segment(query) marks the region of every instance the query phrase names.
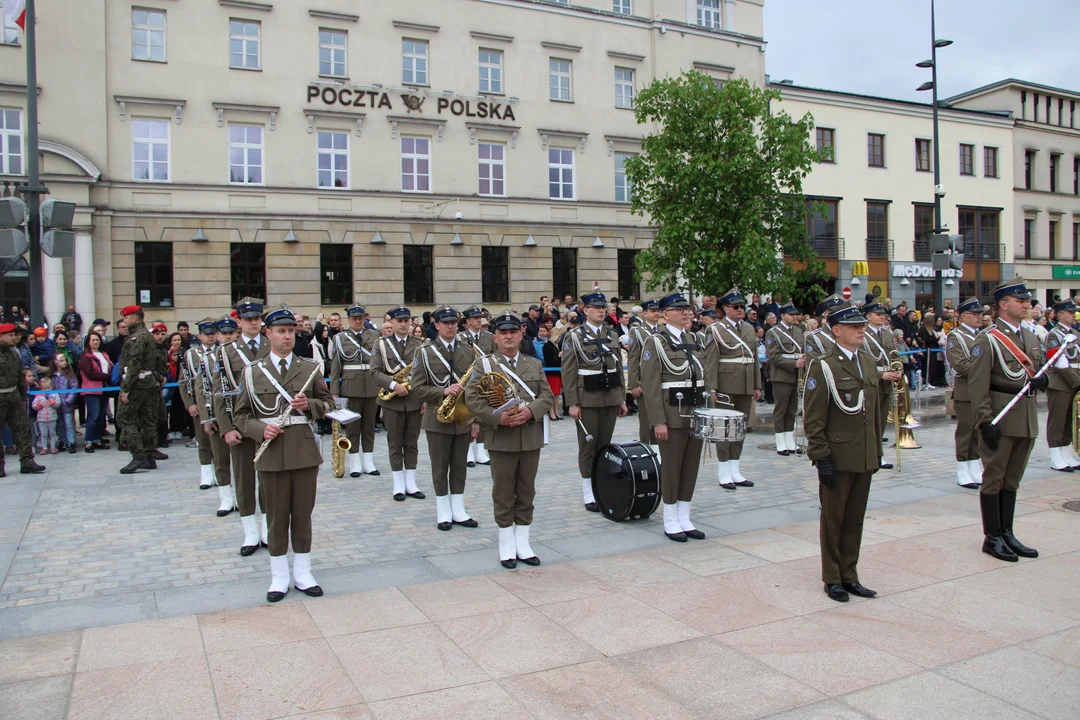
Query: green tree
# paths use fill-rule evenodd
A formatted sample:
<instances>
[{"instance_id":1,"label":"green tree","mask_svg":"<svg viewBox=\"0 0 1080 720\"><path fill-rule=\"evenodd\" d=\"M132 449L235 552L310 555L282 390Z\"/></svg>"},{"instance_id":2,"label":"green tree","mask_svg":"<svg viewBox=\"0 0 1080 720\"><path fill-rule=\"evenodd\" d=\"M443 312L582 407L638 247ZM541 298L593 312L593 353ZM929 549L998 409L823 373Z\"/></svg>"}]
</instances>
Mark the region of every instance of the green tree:
<instances>
[{"instance_id":1,"label":"green tree","mask_svg":"<svg viewBox=\"0 0 1080 720\"><path fill-rule=\"evenodd\" d=\"M643 139L643 154L627 161L626 170L632 189L632 210L649 216L658 230L651 247L638 255L637 263L649 289L660 287L722 292L733 286L745 292L781 292L790 297L798 285L806 287L822 279L825 265L814 253L806 231L806 205L801 184L819 155L809 140L814 121L809 114L797 121L769 104L780 99L779 91L758 89L742 78L717 87L713 79L699 72L689 72L680 77L656 80L635 98L637 122L656 124L660 131Z\"/></svg>"}]
</instances>

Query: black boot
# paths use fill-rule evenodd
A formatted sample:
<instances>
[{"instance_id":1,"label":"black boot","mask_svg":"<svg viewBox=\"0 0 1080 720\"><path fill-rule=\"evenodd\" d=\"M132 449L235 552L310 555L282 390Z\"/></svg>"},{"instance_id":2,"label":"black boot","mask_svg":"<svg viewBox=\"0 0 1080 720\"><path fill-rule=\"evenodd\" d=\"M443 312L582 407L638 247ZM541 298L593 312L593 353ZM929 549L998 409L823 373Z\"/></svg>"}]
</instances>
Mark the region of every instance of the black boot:
<instances>
[{"instance_id":1,"label":"black boot","mask_svg":"<svg viewBox=\"0 0 1080 720\"><path fill-rule=\"evenodd\" d=\"M1017 493L1003 490L1000 494L1001 534L1007 546L1018 556L1028 558L1036 558L1040 555L1037 550L1023 545L1013 534L1013 522L1017 497Z\"/></svg>"},{"instance_id":2,"label":"black boot","mask_svg":"<svg viewBox=\"0 0 1080 720\"><path fill-rule=\"evenodd\" d=\"M142 469L148 469L146 463L141 459L133 456L131 461L127 465L120 469L120 474L133 474Z\"/></svg>"},{"instance_id":3,"label":"black boot","mask_svg":"<svg viewBox=\"0 0 1080 720\"><path fill-rule=\"evenodd\" d=\"M1018 562L1018 557L1006 543L1001 534L1001 518L1000 514L1001 498L999 494L980 493L980 505L983 527L985 536L982 551L987 554L1007 562Z\"/></svg>"},{"instance_id":4,"label":"black boot","mask_svg":"<svg viewBox=\"0 0 1080 720\"><path fill-rule=\"evenodd\" d=\"M34 474L41 473L46 471L46 467L39 465L31 458L21 462L21 468L20 470L21 474Z\"/></svg>"}]
</instances>

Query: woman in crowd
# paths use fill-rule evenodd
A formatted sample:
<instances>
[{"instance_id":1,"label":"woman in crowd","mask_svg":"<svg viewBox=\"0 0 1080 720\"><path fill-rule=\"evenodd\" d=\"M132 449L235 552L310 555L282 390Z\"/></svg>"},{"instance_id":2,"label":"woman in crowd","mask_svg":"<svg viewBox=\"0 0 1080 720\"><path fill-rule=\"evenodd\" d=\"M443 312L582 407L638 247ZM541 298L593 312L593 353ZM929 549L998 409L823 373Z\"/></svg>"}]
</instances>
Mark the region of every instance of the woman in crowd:
<instances>
[{"instance_id":1,"label":"woman in crowd","mask_svg":"<svg viewBox=\"0 0 1080 720\"><path fill-rule=\"evenodd\" d=\"M77 450L75 439L75 409L78 393L58 393L61 403L58 409L58 418L57 435L60 442L60 451L66 448L69 453L74 454ZM67 354L58 351L51 360L50 369L53 390L57 391L78 389L79 384L74 367L69 363Z\"/></svg>"},{"instance_id":2,"label":"woman in crowd","mask_svg":"<svg viewBox=\"0 0 1080 720\"><path fill-rule=\"evenodd\" d=\"M102 438L105 427L105 398L100 389L110 382L112 363L102 348L102 336L92 331L86 338L86 347L79 363L79 371L84 400L87 412L87 422L85 428L84 451L92 454L95 450L108 448L108 441Z\"/></svg>"},{"instance_id":3,"label":"woman in crowd","mask_svg":"<svg viewBox=\"0 0 1080 720\"><path fill-rule=\"evenodd\" d=\"M763 395L758 404L774 404L773 390L770 377L770 367L768 363L768 356L766 350L764 338L765 328L759 325L755 327L755 333L757 341L757 352L763 384Z\"/></svg>"},{"instance_id":4,"label":"woman in crowd","mask_svg":"<svg viewBox=\"0 0 1080 720\"><path fill-rule=\"evenodd\" d=\"M945 378L945 368L943 360L943 354L939 351L941 346L935 328L936 319L933 313L925 313L917 334L920 347L925 349L926 384L932 388L943 387L947 384Z\"/></svg>"}]
</instances>

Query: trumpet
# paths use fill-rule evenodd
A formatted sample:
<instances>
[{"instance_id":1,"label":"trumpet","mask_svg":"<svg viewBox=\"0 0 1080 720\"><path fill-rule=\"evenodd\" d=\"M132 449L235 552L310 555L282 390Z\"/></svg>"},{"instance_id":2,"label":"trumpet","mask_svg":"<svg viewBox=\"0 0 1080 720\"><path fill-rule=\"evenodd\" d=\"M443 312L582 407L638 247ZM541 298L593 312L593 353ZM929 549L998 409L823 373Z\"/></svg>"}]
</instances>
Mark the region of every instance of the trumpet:
<instances>
[{"instance_id":1,"label":"trumpet","mask_svg":"<svg viewBox=\"0 0 1080 720\"><path fill-rule=\"evenodd\" d=\"M443 398L435 412L435 417L439 422L448 424L454 422L463 427L470 424L474 417L468 410L463 401L463 391ZM467 384L473 373L473 366L456 381L463 387ZM477 357L482 357L483 353L477 346L471 345L473 350Z\"/></svg>"},{"instance_id":2,"label":"trumpet","mask_svg":"<svg viewBox=\"0 0 1080 720\"><path fill-rule=\"evenodd\" d=\"M351 448L351 443L346 436L341 435L341 426L339 421L334 420L332 424L331 450L332 470L334 477L339 478L343 477L345 473L345 455Z\"/></svg>"},{"instance_id":3,"label":"trumpet","mask_svg":"<svg viewBox=\"0 0 1080 720\"><path fill-rule=\"evenodd\" d=\"M289 404L282 413L277 417L272 419L268 424L273 424L280 428L284 425L286 419L294 410ZM297 394L304 394L309 389L315 378L320 374L321 370L317 365L301 389ZM256 464L272 441L272 437L264 440L258 449L253 459Z\"/></svg>"},{"instance_id":4,"label":"trumpet","mask_svg":"<svg viewBox=\"0 0 1080 720\"><path fill-rule=\"evenodd\" d=\"M409 377L411 373L412 367L410 364L404 364L392 377L394 384L403 385L406 389L410 389ZM385 388L381 388L378 392L377 396L379 400L385 401L389 401L397 397L395 392Z\"/></svg>"}]
</instances>

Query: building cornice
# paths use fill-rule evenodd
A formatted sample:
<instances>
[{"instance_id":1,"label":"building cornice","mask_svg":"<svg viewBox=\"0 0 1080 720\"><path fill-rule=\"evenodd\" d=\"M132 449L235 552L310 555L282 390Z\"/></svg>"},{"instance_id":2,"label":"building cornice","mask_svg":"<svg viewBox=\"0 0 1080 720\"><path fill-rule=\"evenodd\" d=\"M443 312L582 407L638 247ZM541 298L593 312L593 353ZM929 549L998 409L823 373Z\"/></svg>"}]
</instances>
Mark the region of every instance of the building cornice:
<instances>
[{"instance_id":1,"label":"building cornice","mask_svg":"<svg viewBox=\"0 0 1080 720\"><path fill-rule=\"evenodd\" d=\"M1064 136L1075 139L1080 139L1080 128L1070 128L1040 123L1030 120L1017 119L1015 122L1017 129L1022 129Z\"/></svg>"},{"instance_id":2,"label":"building cornice","mask_svg":"<svg viewBox=\"0 0 1080 720\"><path fill-rule=\"evenodd\" d=\"M422 32L438 33L440 29L440 26L431 25L405 21L392 20L392 23L395 28L400 29Z\"/></svg>"},{"instance_id":3,"label":"building cornice","mask_svg":"<svg viewBox=\"0 0 1080 720\"><path fill-rule=\"evenodd\" d=\"M876 112L888 112L898 115L931 119L933 115L932 106L902 101L845 94L832 91L812 89L773 84L770 88L780 90L782 100L787 100ZM940 117L946 121L1007 129L1012 129L1015 124L1011 116L967 110L956 110L949 108L939 108Z\"/></svg>"},{"instance_id":4,"label":"building cornice","mask_svg":"<svg viewBox=\"0 0 1080 720\"><path fill-rule=\"evenodd\" d=\"M610 50L607 53L609 57L620 60L624 60L632 62L643 62L646 56Z\"/></svg>"},{"instance_id":5,"label":"building cornice","mask_svg":"<svg viewBox=\"0 0 1080 720\"><path fill-rule=\"evenodd\" d=\"M174 108L175 116L175 123L179 126L182 122L182 113L183 109L186 105L186 100L180 99L158 98L150 97L115 95L113 100L119 105L119 119L123 122L127 120L129 105L140 105L162 107L170 107Z\"/></svg>"},{"instance_id":6,"label":"building cornice","mask_svg":"<svg viewBox=\"0 0 1080 720\"><path fill-rule=\"evenodd\" d=\"M276 120L277 116L280 111L280 106L271 106L222 102L213 102L212 105L217 113L217 123L218 127L224 127L225 114L229 112L243 112L260 114L264 113L268 115L268 125L270 131L274 131L276 127Z\"/></svg>"},{"instance_id":7,"label":"building cornice","mask_svg":"<svg viewBox=\"0 0 1080 720\"><path fill-rule=\"evenodd\" d=\"M344 22L357 23L359 20L359 15L349 13L345 13L315 9L308 9L309 16L316 18L334 20Z\"/></svg>"},{"instance_id":8,"label":"building cornice","mask_svg":"<svg viewBox=\"0 0 1080 720\"><path fill-rule=\"evenodd\" d=\"M514 38L513 36L504 35L493 33L478 31L471 31L469 35L475 39L497 42L513 43Z\"/></svg>"},{"instance_id":9,"label":"building cornice","mask_svg":"<svg viewBox=\"0 0 1080 720\"><path fill-rule=\"evenodd\" d=\"M273 10L273 3L257 2L253 0L218 0L218 4L223 7L227 7L262 12L269 12Z\"/></svg>"},{"instance_id":10,"label":"building cornice","mask_svg":"<svg viewBox=\"0 0 1080 720\"><path fill-rule=\"evenodd\" d=\"M362 132L363 123L366 117L366 113L355 113L342 111L326 110L314 108L304 108L303 112L308 121L308 127L307 131L310 135L315 131L315 118L322 118L355 122L355 133L357 137L361 136Z\"/></svg>"}]
</instances>

